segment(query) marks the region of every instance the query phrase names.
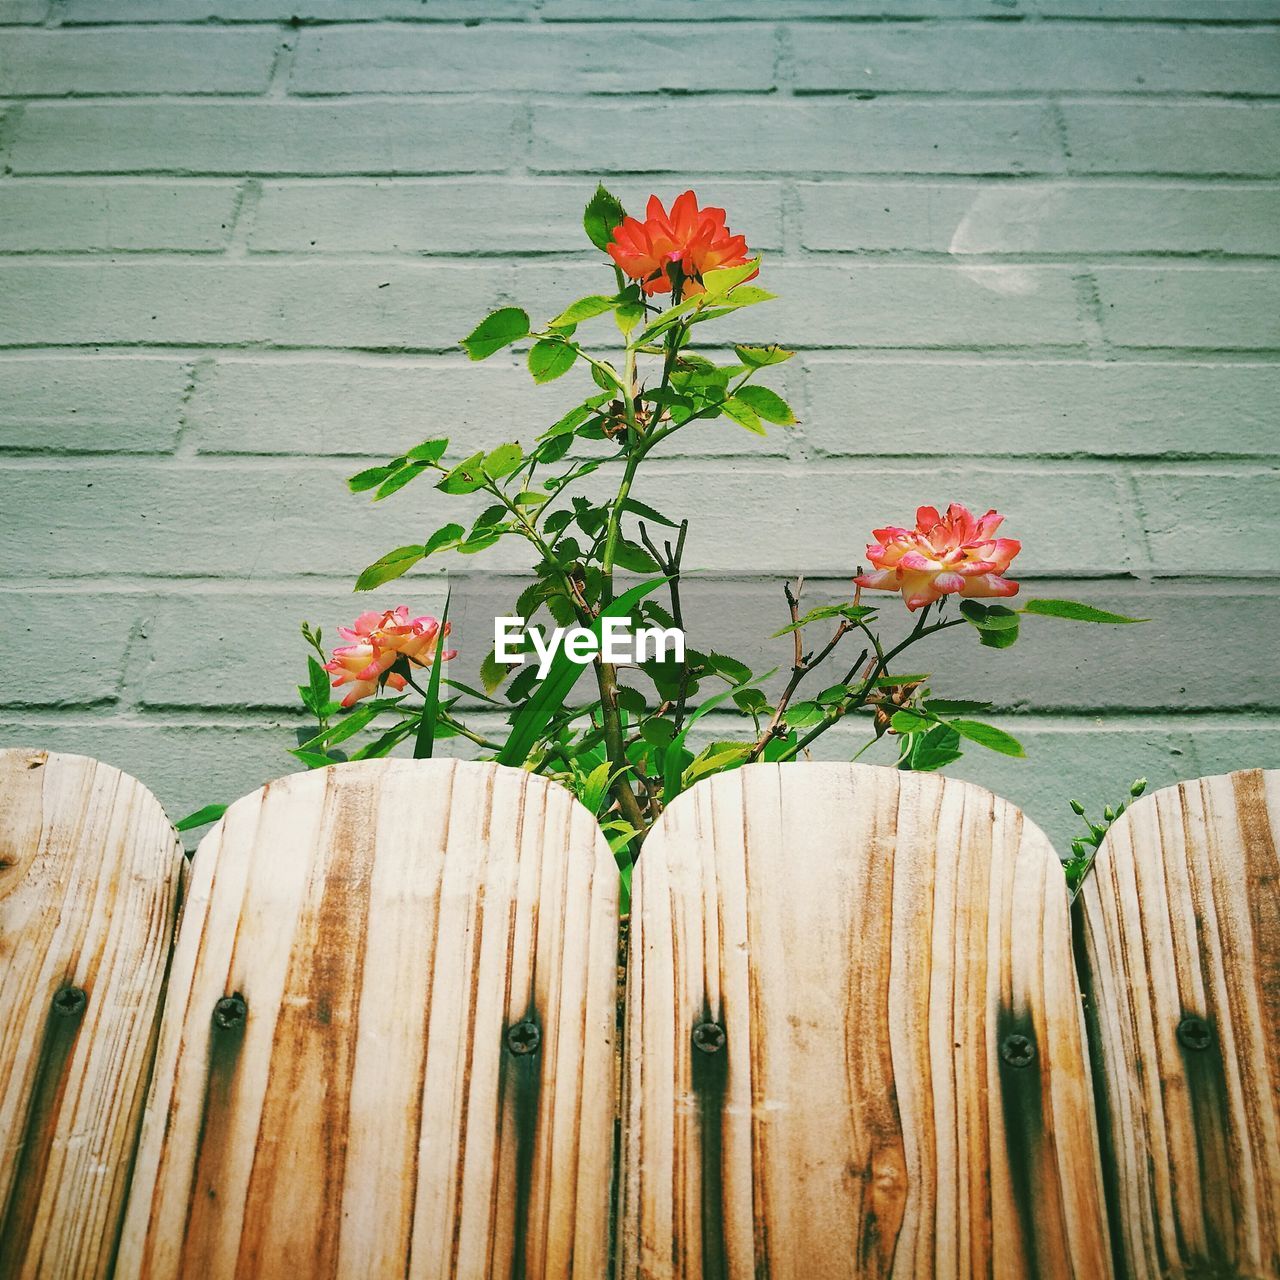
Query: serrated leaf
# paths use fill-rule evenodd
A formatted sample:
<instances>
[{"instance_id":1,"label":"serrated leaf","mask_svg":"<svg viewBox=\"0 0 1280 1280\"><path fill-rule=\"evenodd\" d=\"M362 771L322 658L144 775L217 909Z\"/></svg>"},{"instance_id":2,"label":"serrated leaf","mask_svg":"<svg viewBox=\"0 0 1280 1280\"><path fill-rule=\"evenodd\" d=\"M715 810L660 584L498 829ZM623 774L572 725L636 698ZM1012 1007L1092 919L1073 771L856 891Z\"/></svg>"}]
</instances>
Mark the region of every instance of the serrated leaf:
<instances>
[{"instance_id":1,"label":"serrated leaf","mask_svg":"<svg viewBox=\"0 0 1280 1280\"><path fill-rule=\"evenodd\" d=\"M618 226L626 216L625 210L620 201L601 185L600 184L584 210L583 225L589 239L596 248L604 252L611 241L614 228Z\"/></svg>"},{"instance_id":2,"label":"serrated leaf","mask_svg":"<svg viewBox=\"0 0 1280 1280\"><path fill-rule=\"evenodd\" d=\"M510 665L497 661L495 651L490 650L481 663L479 674L486 693L491 694L497 690L514 668Z\"/></svg>"},{"instance_id":3,"label":"serrated leaf","mask_svg":"<svg viewBox=\"0 0 1280 1280\"><path fill-rule=\"evenodd\" d=\"M961 735L996 752L1013 757L1025 758L1025 751L1016 738L1002 730L982 722L965 719L954 719L946 722Z\"/></svg>"},{"instance_id":4,"label":"serrated leaf","mask_svg":"<svg viewBox=\"0 0 1280 1280\"><path fill-rule=\"evenodd\" d=\"M706 300L713 302L718 301L732 289L758 273L761 260L758 257L742 265L712 270L705 273L702 278Z\"/></svg>"},{"instance_id":5,"label":"serrated leaf","mask_svg":"<svg viewBox=\"0 0 1280 1280\"><path fill-rule=\"evenodd\" d=\"M1032 599L1025 602L1021 609L1021 613L1043 616L1054 617L1099 624L1131 624L1145 622L1150 620L1122 615L1077 602L1057 599Z\"/></svg>"},{"instance_id":6,"label":"serrated leaf","mask_svg":"<svg viewBox=\"0 0 1280 1280\"><path fill-rule=\"evenodd\" d=\"M577 349L571 344L555 339L541 339L531 348L527 358L528 368L536 383L543 384L556 379L568 372L577 358Z\"/></svg>"},{"instance_id":7,"label":"serrated leaf","mask_svg":"<svg viewBox=\"0 0 1280 1280\"><path fill-rule=\"evenodd\" d=\"M613 310L618 304L618 298L599 295L588 295L573 302L551 322L553 326L574 325Z\"/></svg>"},{"instance_id":8,"label":"serrated leaf","mask_svg":"<svg viewBox=\"0 0 1280 1280\"><path fill-rule=\"evenodd\" d=\"M653 572L660 567L649 552L640 544L619 538L615 548L614 562L617 567L635 572Z\"/></svg>"},{"instance_id":9,"label":"serrated leaf","mask_svg":"<svg viewBox=\"0 0 1280 1280\"><path fill-rule=\"evenodd\" d=\"M797 419L789 404L779 395L767 387L752 385L740 387L735 399L746 404L759 416L766 421L780 425L795 425Z\"/></svg>"},{"instance_id":10,"label":"serrated leaf","mask_svg":"<svg viewBox=\"0 0 1280 1280\"><path fill-rule=\"evenodd\" d=\"M525 456L519 443L512 442L498 446L484 457L482 464L483 471L491 478L496 479L504 477L517 469Z\"/></svg>"},{"instance_id":11,"label":"serrated leaf","mask_svg":"<svg viewBox=\"0 0 1280 1280\"><path fill-rule=\"evenodd\" d=\"M927 718L910 709L903 709L894 713L890 722L890 727L898 734L914 733L927 731L932 722Z\"/></svg>"},{"instance_id":12,"label":"serrated leaf","mask_svg":"<svg viewBox=\"0 0 1280 1280\"><path fill-rule=\"evenodd\" d=\"M720 407L727 416L748 430L761 436L766 434L759 417L752 408L738 397L734 397L724 401Z\"/></svg>"},{"instance_id":13,"label":"serrated leaf","mask_svg":"<svg viewBox=\"0 0 1280 1280\"><path fill-rule=\"evenodd\" d=\"M530 334L529 316L520 308L506 307L492 313L459 343L473 361L482 360L511 344Z\"/></svg>"},{"instance_id":14,"label":"serrated leaf","mask_svg":"<svg viewBox=\"0 0 1280 1280\"><path fill-rule=\"evenodd\" d=\"M446 450L449 442L447 438L439 438L425 441L409 450L406 456L409 460L431 463L437 462L442 457Z\"/></svg>"},{"instance_id":15,"label":"serrated leaf","mask_svg":"<svg viewBox=\"0 0 1280 1280\"><path fill-rule=\"evenodd\" d=\"M670 528L679 528L679 524L664 516L652 507L633 498L627 498L623 505L623 509L651 523Z\"/></svg>"},{"instance_id":16,"label":"serrated leaf","mask_svg":"<svg viewBox=\"0 0 1280 1280\"><path fill-rule=\"evenodd\" d=\"M409 544L387 553L362 571L356 581L354 590L361 591L372 590L403 575L427 554L426 546L419 544Z\"/></svg>"},{"instance_id":17,"label":"serrated leaf","mask_svg":"<svg viewBox=\"0 0 1280 1280\"><path fill-rule=\"evenodd\" d=\"M408 463L384 480L378 488L374 496L374 501L379 501L401 489L426 471L426 464Z\"/></svg>"},{"instance_id":18,"label":"serrated leaf","mask_svg":"<svg viewBox=\"0 0 1280 1280\"><path fill-rule=\"evenodd\" d=\"M376 487L399 469L398 465L393 466L382 466L366 469L348 478L347 483L351 492L357 493Z\"/></svg>"},{"instance_id":19,"label":"serrated leaf","mask_svg":"<svg viewBox=\"0 0 1280 1280\"><path fill-rule=\"evenodd\" d=\"M734 350L744 365L753 368L759 368L781 363L792 358L796 352L782 348L776 344L763 347L756 347L741 345L735 345Z\"/></svg>"},{"instance_id":20,"label":"serrated leaf","mask_svg":"<svg viewBox=\"0 0 1280 1280\"><path fill-rule=\"evenodd\" d=\"M463 495L471 493L483 487L485 480L482 464L485 456L483 452L478 452L456 466L438 481L436 487L441 491L451 495Z\"/></svg>"}]
</instances>

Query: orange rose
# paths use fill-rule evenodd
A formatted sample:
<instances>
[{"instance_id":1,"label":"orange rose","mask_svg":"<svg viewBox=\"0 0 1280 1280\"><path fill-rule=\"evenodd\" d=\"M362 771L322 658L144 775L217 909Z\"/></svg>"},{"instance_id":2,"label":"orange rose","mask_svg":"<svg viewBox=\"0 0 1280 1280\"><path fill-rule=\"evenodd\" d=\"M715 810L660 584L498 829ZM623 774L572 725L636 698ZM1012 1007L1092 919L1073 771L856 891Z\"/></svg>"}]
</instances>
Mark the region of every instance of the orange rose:
<instances>
[{"instance_id":1,"label":"orange rose","mask_svg":"<svg viewBox=\"0 0 1280 1280\"><path fill-rule=\"evenodd\" d=\"M682 299L705 291L700 279L709 270L744 265L748 260L745 237L731 234L725 224L725 210L711 207L699 209L695 192L687 191L675 200L668 215L656 195L649 198L644 222L628 216L613 232L613 242L606 248L615 263L630 279L640 281L646 295L673 292L671 269L674 265L682 282Z\"/></svg>"},{"instance_id":2,"label":"orange rose","mask_svg":"<svg viewBox=\"0 0 1280 1280\"><path fill-rule=\"evenodd\" d=\"M866 589L900 591L908 609L914 611L952 593L965 597L1008 597L1017 594L1020 585L1003 577L1021 547L1017 540L992 537L1004 518L992 510L977 520L964 506L952 503L944 517L933 507L919 507L915 529L891 527L872 531L877 541L867 545L866 553L874 568L854 579L855 584Z\"/></svg>"}]
</instances>

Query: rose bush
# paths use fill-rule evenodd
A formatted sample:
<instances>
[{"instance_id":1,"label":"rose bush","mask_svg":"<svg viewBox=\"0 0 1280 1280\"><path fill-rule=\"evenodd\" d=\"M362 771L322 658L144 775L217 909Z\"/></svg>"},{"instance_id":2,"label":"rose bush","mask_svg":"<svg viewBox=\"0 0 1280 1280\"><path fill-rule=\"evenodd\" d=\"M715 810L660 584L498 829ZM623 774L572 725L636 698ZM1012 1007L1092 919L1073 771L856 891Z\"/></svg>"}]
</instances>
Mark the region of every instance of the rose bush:
<instances>
[{"instance_id":1,"label":"rose bush","mask_svg":"<svg viewBox=\"0 0 1280 1280\"><path fill-rule=\"evenodd\" d=\"M959 758L964 743L1021 756L1017 739L980 719L986 703L934 697L927 676L903 673L900 661L907 649L957 627L996 650L1015 644L1025 615L1103 624L1135 621L1073 601L1031 599L1017 609L981 600L1013 597L1020 588L1006 576L1021 544L996 534L1002 518L993 510L978 518L955 502L944 515L928 504L917 509L915 526L877 529L845 600L803 610L801 584L784 586L787 616L775 636L788 650L783 672L759 673L721 649L624 666L595 656L590 695L573 697L582 668L560 651L541 682L532 664L515 671L489 656L481 666L481 690L443 674L448 618L410 617L408 606L360 615L331 652L309 624L302 629L315 652L300 694L317 721L293 752L307 766L385 755L411 739L416 756L430 755L441 737L464 735L488 758L551 776L571 788L600 819L626 878L646 832L669 801L700 778L757 761L793 761L842 719L865 718L868 745L887 736L897 741L900 769L938 769ZM775 296L755 282L761 266L719 208L703 208L688 190L667 209L655 195L639 221L601 187L587 206L583 228L613 275L611 288L574 300L540 326L518 306L496 310L460 342L473 361L522 343L532 381L546 384L583 365L595 390L540 433L452 460L446 438L431 438L351 478L349 488L381 502L424 477L434 477L438 501L471 501L465 520L446 521L424 540L387 551L359 573L357 591L377 589L446 552L472 556L513 538L529 549L530 575L510 612L544 632L557 626L590 629L598 640L605 618L628 618L635 626L685 627L681 582L689 521L642 501L638 482L645 459L692 424L756 433L796 423L792 408L764 379L795 353L778 346L698 342L710 322L731 330L738 314ZM891 643L866 592L898 592L915 622L904 637ZM468 724L463 699L506 717L508 730L491 738ZM708 741L700 726L713 710L735 727ZM583 334L597 325L599 340L588 344Z\"/></svg>"}]
</instances>

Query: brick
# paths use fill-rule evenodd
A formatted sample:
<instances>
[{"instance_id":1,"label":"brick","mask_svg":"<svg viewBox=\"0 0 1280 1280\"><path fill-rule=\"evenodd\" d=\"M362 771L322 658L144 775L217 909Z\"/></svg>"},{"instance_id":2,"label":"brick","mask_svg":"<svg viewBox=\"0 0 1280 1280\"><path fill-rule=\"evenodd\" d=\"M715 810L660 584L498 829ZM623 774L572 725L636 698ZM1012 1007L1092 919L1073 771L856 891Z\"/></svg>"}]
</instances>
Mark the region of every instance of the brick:
<instances>
[{"instance_id":1,"label":"brick","mask_svg":"<svg viewBox=\"0 0 1280 1280\"><path fill-rule=\"evenodd\" d=\"M0 264L0 343L48 344L139 343L188 344L246 343L403 348L449 348L497 301L503 273L496 267L446 266L396 262L366 264L264 263L168 263L151 261L35 263L11 260Z\"/></svg>"},{"instance_id":2,"label":"brick","mask_svg":"<svg viewBox=\"0 0 1280 1280\"><path fill-rule=\"evenodd\" d=\"M1062 269L1018 266L767 264L759 282L779 297L706 327L706 341L771 342L808 346L919 347L1078 344L1083 340L1070 273ZM536 317L553 316L568 298L600 288L600 272L594 267L525 266L518 269L514 296Z\"/></svg>"},{"instance_id":3,"label":"brick","mask_svg":"<svg viewBox=\"0 0 1280 1280\"><path fill-rule=\"evenodd\" d=\"M50 7L50 0L0 0L0 25L17 24L32 24L42 22L45 18Z\"/></svg>"},{"instance_id":4,"label":"brick","mask_svg":"<svg viewBox=\"0 0 1280 1280\"><path fill-rule=\"evenodd\" d=\"M626 138L625 164L630 172L680 172L691 154L700 169L741 175L747 173L1039 173L1060 171L1063 166L1056 128L1047 107L1031 104L882 101L758 101L730 103L701 101L593 105L587 130L580 107L548 103L534 109L532 164L537 170L597 173L601 160L601 139ZM749 151L733 145L707 147L707 139L750 139Z\"/></svg>"},{"instance_id":5,"label":"brick","mask_svg":"<svg viewBox=\"0 0 1280 1280\"><path fill-rule=\"evenodd\" d=\"M513 436L525 444L597 388L584 376L569 375L544 388L535 387L523 366L495 356L482 366L469 363L434 364L293 358L284 361L222 360L201 372L186 416L201 453L352 455L383 459L433 433L447 434L459 458ZM662 449L662 456L786 453L788 433L776 430L765 440L720 424L679 434Z\"/></svg>"},{"instance_id":6,"label":"brick","mask_svg":"<svg viewBox=\"0 0 1280 1280\"><path fill-rule=\"evenodd\" d=\"M249 247L259 251L481 253L505 253L591 250L583 232L580 213L593 188L583 181L471 180L448 179L322 182L265 183L254 220ZM712 180L692 181L702 204L718 204L730 211L732 227L748 233L753 249L776 249L782 244L780 192L776 184ZM650 192L634 181L609 182L626 206L641 211Z\"/></svg>"},{"instance_id":7,"label":"brick","mask_svg":"<svg viewBox=\"0 0 1280 1280\"><path fill-rule=\"evenodd\" d=\"M0 358L0 449L102 452L154 452L171 450L177 441L189 368L186 362L175 358L76 356Z\"/></svg>"},{"instance_id":8,"label":"brick","mask_svg":"<svg viewBox=\"0 0 1280 1280\"><path fill-rule=\"evenodd\" d=\"M1137 475L1136 488L1154 566L1158 571L1182 574L1275 574L1276 548L1280 543L1280 512L1274 499L1280 467L1273 465L1265 470L1211 472L1197 469L1148 470ZM1242 618L1253 609L1251 595L1246 589L1231 611ZM1274 654L1274 630L1264 643L1269 654ZM1179 651L1178 664L1185 656Z\"/></svg>"},{"instance_id":9,"label":"brick","mask_svg":"<svg viewBox=\"0 0 1280 1280\"><path fill-rule=\"evenodd\" d=\"M58 29L9 32L0 48L0 94L11 96L76 94L155 93L262 93L269 81L278 42L275 32L258 30L215 31L137 28L128 30L67 31Z\"/></svg>"},{"instance_id":10,"label":"brick","mask_svg":"<svg viewBox=\"0 0 1280 1280\"><path fill-rule=\"evenodd\" d=\"M548 28L513 25L456 28L337 26L303 32L289 85L299 94L459 92L474 91L477 67L508 91L529 90L572 93L624 93L643 89L768 91L774 84L773 29L767 25L739 30L733 58L707 58L701 40L706 28L681 26ZM643 64L637 65L636 50L644 47Z\"/></svg>"},{"instance_id":11,"label":"brick","mask_svg":"<svg viewBox=\"0 0 1280 1280\"><path fill-rule=\"evenodd\" d=\"M1090 625L1028 615L1016 646L1000 651L982 647L969 627L939 634L910 649L891 670L938 673L933 683L939 695L989 700L998 711L1083 714L1107 709L1139 713L1152 706L1189 712L1242 707L1280 709L1280 690L1270 678L1273 646L1268 639L1280 623L1280 594L1273 583L1251 581L1245 589L1219 584L1027 578L1018 557L1011 575L1023 587L1016 603L1033 598L1076 599L1129 616L1150 618L1140 625ZM790 667L789 637L767 638L788 620L780 580L741 576L730 581L693 575L683 584L681 593L690 645L729 653L758 672L783 668L765 687L772 696L780 691ZM876 627L887 648L905 638L912 620L894 594L866 592L862 602L882 608ZM865 646L856 634L846 638L826 665L813 673L805 687L816 692L841 678ZM806 578L803 597L806 608L850 600L852 565L844 577ZM1248 590L1251 607L1230 630L1222 627L1223 610L1234 610L1240 590ZM835 623L821 623L806 630L805 643L810 650L828 642ZM1176 672L1150 659L1153 652L1179 652ZM1022 528L1009 522L1002 531L1019 538ZM455 583L455 596L470 592L470 584Z\"/></svg>"},{"instance_id":12,"label":"brick","mask_svg":"<svg viewBox=\"0 0 1280 1280\"><path fill-rule=\"evenodd\" d=\"M289 174L478 172L506 168L518 132L516 107L509 103L299 102L262 101L205 103L38 103L25 108L12 151L11 164L17 173L128 173Z\"/></svg>"},{"instance_id":13,"label":"brick","mask_svg":"<svg viewBox=\"0 0 1280 1280\"><path fill-rule=\"evenodd\" d=\"M351 468L319 463L248 466L208 461L159 467L22 468L5 476L18 518L0 527L0 563L22 563L31 574L108 574L121 571L164 576L230 576L327 573L349 578L387 549L405 542L407 518L414 527L470 518L480 507L470 499L447 500L429 488L417 487L418 506L410 495L376 504L348 494L342 481ZM1141 548L1133 545L1113 478L1089 472L996 471L979 463L936 465L930 473L931 494L921 494L919 467L868 469L756 467L659 463L634 495L670 513L704 511L713 491L715 508L691 530L686 561L690 570L845 573L857 562L871 527L906 518L923 499L966 501L971 507L998 505L1025 542L1022 562L1030 572L1083 574L1141 569ZM505 539L477 568L521 572L531 561L524 547ZM581 491L601 494L618 476L610 468ZM73 563L66 558L69 544L78 548ZM732 512L751 513L747 520L728 518Z\"/></svg>"},{"instance_id":14,"label":"brick","mask_svg":"<svg viewBox=\"0 0 1280 1280\"><path fill-rule=\"evenodd\" d=\"M1280 20L1280 4L1275 0L1023 0L1038 13L1045 16L1126 20L1138 18L1191 22L1219 21L1224 22L1256 21L1261 22Z\"/></svg>"},{"instance_id":15,"label":"brick","mask_svg":"<svg viewBox=\"0 0 1280 1280\"><path fill-rule=\"evenodd\" d=\"M349 584L363 567L386 551L451 520L470 521L485 504L472 498L448 500L427 486L384 503L348 493L345 482L353 467L339 464L242 465L205 461L156 467L108 465L75 468L28 465L2 473L10 516L0 529L0 564L21 564L27 574L94 576L125 572L172 578L228 576L239 579L295 574L327 574ZM503 543L485 555L485 568L526 568L532 560L523 547Z\"/></svg>"},{"instance_id":16,"label":"brick","mask_svg":"<svg viewBox=\"0 0 1280 1280\"><path fill-rule=\"evenodd\" d=\"M45 660L24 662L19 676L8 683L4 701L7 707L65 707L110 704L117 699L131 633L140 613L138 603L125 597L99 596L90 598L0 587L0 613L5 619L6 636L16 652L45 655Z\"/></svg>"},{"instance_id":17,"label":"brick","mask_svg":"<svg viewBox=\"0 0 1280 1280\"><path fill-rule=\"evenodd\" d=\"M141 182L62 182L14 180L0 186L0 250L7 252L40 250L107 251L172 250L208 251L223 249L229 240L237 201L237 188L231 184L185 184Z\"/></svg>"},{"instance_id":18,"label":"brick","mask_svg":"<svg viewBox=\"0 0 1280 1280\"><path fill-rule=\"evenodd\" d=\"M906 182L806 183L799 187L803 246L819 250L914 251L957 254L989 254L1214 253L1259 255L1280 254L1280 188L1247 186L1098 184L1064 181L1047 183L1018 181L979 184Z\"/></svg>"},{"instance_id":19,"label":"brick","mask_svg":"<svg viewBox=\"0 0 1280 1280\"><path fill-rule=\"evenodd\" d=\"M1073 173L1131 173L1275 175L1280 173L1280 106L1262 103L1125 103L1121 110L1113 103L1064 102L1061 106L1069 149L1069 166Z\"/></svg>"},{"instance_id":20,"label":"brick","mask_svg":"<svg viewBox=\"0 0 1280 1280\"><path fill-rule=\"evenodd\" d=\"M762 15L759 0L544 0L540 14L546 21L626 21L645 19L653 21L694 20L705 22L758 18ZM787 0L785 7L776 8L767 13L769 17L791 20L811 18L903 18L1000 15L999 0Z\"/></svg>"},{"instance_id":21,"label":"brick","mask_svg":"<svg viewBox=\"0 0 1280 1280\"><path fill-rule=\"evenodd\" d=\"M1095 272L1101 302L1103 330L1110 341L1123 346L1272 349L1280 347L1280 271L1269 268L1107 268Z\"/></svg>"},{"instance_id":22,"label":"brick","mask_svg":"<svg viewBox=\"0 0 1280 1280\"><path fill-rule=\"evenodd\" d=\"M1247 719L1241 718L1205 726L1198 726L1192 741L1192 752L1197 776L1207 776L1252 768L1275 768L1280 758L1280 724L1273 717L1260 717Z\"/></svg>"},{"instance_id":23,"label":"brick","mask_svg":"<svg viewBox=\"0 0 1280 1280\"><path fill-rule=\"evenodd\" d=\"M295 19L350 22L392 19L419 19L431 21L473 20L479 18L528 16L532 9L531 0L430 0L429 8L419 0L238 0L61 0L59 12L62 23L181 23L209 21L282 23Z\"/></svg>"},{"instance_id":24,"label":"brick","mask_svg":"<svg viewBox=\"0 0 1280 1280\"><path fill-rule=\"evenodd\" d=\"M864 90L962 91L1221 92L1269 94L1280 88L1280 32L1204 27L1063 26L1010 23L867 25L814 23L794 26L790 34L796 88L811 91Z\"/></svg>"},{"instance_id":25,"label":"brick","mask_svg":"<svg viewBox=\"0 0 1280 1280\"><path fill-rule=\"evenodd\" d=\"M1280 401L1280 366L1230 363L1112 363L930 360L849 362L807 359L804 435L819 452L834 455L937 454L940 422L945 422L945 448L951 454L1154 456L1186 454L1276 455L1277 445L1273 405Z\"/></svg>"}]
</instances>

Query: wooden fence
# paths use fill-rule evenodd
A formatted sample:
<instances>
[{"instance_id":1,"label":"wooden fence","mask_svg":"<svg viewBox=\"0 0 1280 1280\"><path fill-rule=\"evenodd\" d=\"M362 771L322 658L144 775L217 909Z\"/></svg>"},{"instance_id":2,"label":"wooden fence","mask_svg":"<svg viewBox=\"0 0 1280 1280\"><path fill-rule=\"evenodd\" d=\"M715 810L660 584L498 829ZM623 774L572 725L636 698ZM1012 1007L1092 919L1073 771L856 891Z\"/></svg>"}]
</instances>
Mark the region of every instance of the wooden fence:
<instances>
[{"instance_id":1,"label":"wooden fence","mask_svg":"<svg viewBox=\"0 0 1280 1280\"><path fill-rule=\"evenodd\" d=\"M0 1277L316 1280L333 1277L823 1280L827 1277L1277 1277L1280 1263L1280 773L1245 772L1183 784L1138 801L1110 833L1073 914L1054 850L1014 806L965 782L860 765L756 765L700 783L674 803L646 844L621 952L615 864L592 818L559 787L520 771L452 761L363 762L285 778L237 802L202 843L189 869L162 808L136 780L82 756L0 751Z\"/></svg>"}]
</instances>

